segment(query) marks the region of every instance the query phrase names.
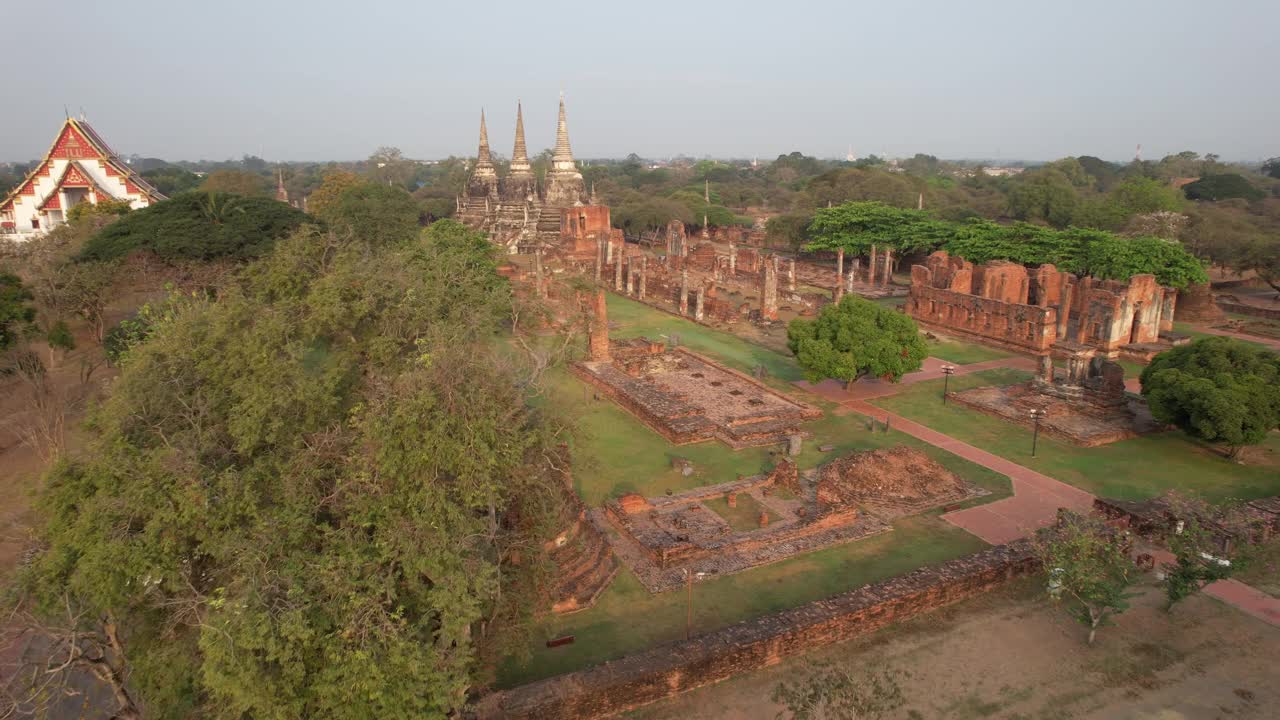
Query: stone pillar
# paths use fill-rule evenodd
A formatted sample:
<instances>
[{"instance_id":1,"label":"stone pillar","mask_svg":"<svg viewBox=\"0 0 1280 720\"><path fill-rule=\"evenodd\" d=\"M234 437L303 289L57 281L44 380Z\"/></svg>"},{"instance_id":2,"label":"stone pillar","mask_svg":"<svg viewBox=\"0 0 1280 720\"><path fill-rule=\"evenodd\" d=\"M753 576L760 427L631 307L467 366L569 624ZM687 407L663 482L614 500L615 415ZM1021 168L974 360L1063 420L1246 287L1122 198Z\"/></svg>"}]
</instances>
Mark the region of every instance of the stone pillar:
<instances>
[{"instance_id":1,"label":"stone pillar","mask_svg":"<svg viewBox=\"0 0 1280 720\"><path fill-rule=\"evenodd\" d=\"M1042 380L1047 383L1052 383L1054 378L1054 369L1053 358L1049 355L1045 355L1040 357L1040 375Z\"/></svg>"},{"instance_id":2,"label":"stone pillar","mask_svg":"<svg viewBox=\"0 0 1280 720\"><path fill-rule=\"evenodd\" d=\"M608 332L607 305L605 290L599 287L595 293L593 305L593 319L589 339L590 357L592 361L610 361L610 352Z\"/></svg>"},{"instance_id":3,"label":"stone pillar","mask_svg":"<svg viewBox=\"0 0 1280 720\"><path fill-rule=\"evenodd\" d=\"M541 248L536 248L534 254L535 284L535 292L538 297L545 297L545 289L543 281L543 276L542 253Z\"/></svg>"},{"instance_id":4,"label":"stone pillar","mask_svg":"<svg viewBox=\"0 0 1280 720\"><path fill-rule=\"evenodd\" d=\"M851 268L847 274L845 280L845 289L846 293L851 294L854 292L854 285L856 277L856 269Z\"/></svg>"},{"instance_id":5,"label":"stone pillar","mask_svg":"<svg viewBox=\"0 0 1280 720\"><path fill-rule=\"evenodd\" d=\"M883 279L882 284L887 286L892 284L893 252L891 248L887 248L884 253L883 262Z\"/></svg>"},{"instance_id":6,"label":"stone pillar","mask_svg":"<svg viewBox=\"0 0 1280 720\"><path fill-rule=\"evenodd\" d=\"M763 282L761 297L761 315L764 320L776 320L778 316L777 277L777 258L775 256L765 261L762 274Z\"/></svg>"},{"instance_id":7,"label":"stone pillar","mask_svg":"<svg viewBox=\"0 0 1280 720\"><path fill-rule=\"evenodd\" d=\"M1067 339L1068 327L1071 310L1071 305L1074 288L1074 284L1068 283L1063 286L1058 312L1056 339L1063 342Z\"/></svg>"},{"instance_id":8,"label":"stone pillar","mask_svg":"<svg viewBox=\"0 0 1280 720\"><path fill-rule=\"evenodd\" d=\"M789 259L787 272L788 284L788 289L791 293L796 291L796 264L794 259Z\"/></svg>"},{"instance_id":9,"label":"stone pillar","mask_svg":"<svg viewBox=\"0 0 1280 720\"><path fill-rule=\"evenodd\" d=\"M623 287L623 265L621 256L614 259L614 287L615 291L621 291ZM608 245L612 248L612 242Z\"/></svg>"},{"instance_id":10,"label":"stone pillar","mask_svg":"<svg viewBox=\"0 0 1280 720\"><path fill-rule=\"evenodd\" d=\"M639 300L644 300L646 296L647 256L642 256L637 294Z\"/></svg>"},{"instance_id":11,"label":"stone pillar","mask_svg":"<svg viewBox=\"0 0 1280 720\"><path fill-rule=\"evenodd\" d=\"M861 265L862 261L860 257L855 257L852 261L850 273L855 279L855 280L861 276ZM850 287L850 291L852 291L852 287Z\"/></svg>"},{"instance_id":12,"label":"stone pillar","mask_svg":"<svg viewBox=\"0 0 1280 720\"><path fill-rule=\"evenodd\" d=\"M1171 332L1173 329L1177 291L1171 288L1166 288L1163 292L1163 296L1160 310L1159 323L1159 332Z\"/></svg>"},{"instance_id":13,"label":"stone pillar","mask_svg":"<svg viewBox=\"0 0 1280 720\"><path fill-rule=\"evenodd\" d=\"M614 244L610 240L606 240L606 248L605 263L606 265L612 263L614 260Z\"/></svg>"},{"instance_id":14,"label":"stone pillar","mask_svg":"<svg viewBox=\"0 0 1280 720\"><path fill-rule=\"evenodd\" d=\"M594 279L597 284L601 281L602 274L603 254L603 245L602 241L597 241L597 250L595 264Z\"/></svg>"},{"instance_id":15,"label":"stone pillar","mask_svg":"<svg viewBox=\"0 0 1280 720\"><path fill-rule=\"evenodd\" d=\"M736 262L737 252L736 245L732 242L729 243L729 274L731 277L736 276Z\"/></svg>"},{"instance_id":16,"label":"stone pillar","mask_svg":"<svg viewBox=\"0 0 1280 720\"><path fill-rule=\"evenodd\" d=\"M626 294L631 297L635 292L635 257L628 257L626 263Z\"/></svg>"},{"instance_id":17,"label":"stone pillar","mask_svg":"<svg viewBox=\"0 0 1280 720\"><path fill-rule=\"evenodd\" d=\"M876 284L876 268L877 250L876 245L872 244L870 251L868 270L868 283L873 286Z\"/></svg>"},{"instance_id":18,"label":"stone pillar","mask_svg":"<svg viewBox=\"0 0 1280 720\"><path fill-rule=\"evenodd\" d=\"M704 318L705 285L699 285L696 291L695 298L695 305L694 316L695 320L701 322Z\"/></svg>"},{"instance_id":19,"label":"stone pillar","mask_svg":"<svg viewBox=\"0 0 1280 720\"><path fill-rule=\"evenodd\" d=\"M680 316L688 316L688 273L687 269L682 269L679 290L678 306Z\"/></svg>"},{"instance_id":20,"label":"stone pillar","mask_svg":"<svg viewBox=\"0 0 1280 720\"><path fill-rule=\"evenodd\" d=\"M837 250L836 285L840 285L844 274L844 250L842 247Z\"/></svg>"}]
</instances>

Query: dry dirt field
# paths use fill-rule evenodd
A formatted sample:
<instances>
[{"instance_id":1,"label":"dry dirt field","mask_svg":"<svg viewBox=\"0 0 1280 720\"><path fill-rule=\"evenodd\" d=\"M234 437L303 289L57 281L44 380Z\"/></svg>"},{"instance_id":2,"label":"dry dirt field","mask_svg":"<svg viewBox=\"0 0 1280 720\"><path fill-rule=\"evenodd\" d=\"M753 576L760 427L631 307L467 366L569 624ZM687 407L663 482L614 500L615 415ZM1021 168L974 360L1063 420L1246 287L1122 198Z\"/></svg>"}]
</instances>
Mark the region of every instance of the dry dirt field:
<instances>
[{"instance_id":1,"label":"dry dirt field","mask_svg":"<svg viewBox=\"0 0 1280 720\"><path fill-rule=\"evenodd\" d=\"M1082 626L1042 599L1035 582L1028 579L1000 592L887 629L873 636L788 660L780 665L643 708L625 716L634 720L717 718L737 720L775 720L784 709L769 697L780 681L806 677L815 662L832 662L851 671L887 667L902 671L900 683L907 704L885 717L912 720L997 718L1004 720L1131 719L1142 720L1258 719L1280 717L1280 627L1270 626L1207 597L1195 596L1166 616L1158 589L1147 587L1132 609L1118 618L1117 625L1100 630L1095 647L1087 647Z\"/></svg>"}]
</instances>

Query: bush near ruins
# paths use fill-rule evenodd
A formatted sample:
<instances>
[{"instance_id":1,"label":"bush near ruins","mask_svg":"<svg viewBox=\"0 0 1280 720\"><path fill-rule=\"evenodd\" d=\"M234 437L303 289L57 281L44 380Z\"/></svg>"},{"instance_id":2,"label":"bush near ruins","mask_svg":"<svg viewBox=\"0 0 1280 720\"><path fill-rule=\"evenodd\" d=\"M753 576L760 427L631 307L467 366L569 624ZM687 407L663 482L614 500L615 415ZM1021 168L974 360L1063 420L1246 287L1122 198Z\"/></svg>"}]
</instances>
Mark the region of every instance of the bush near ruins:
<instances>
[{"instance_id":1,"label":"bush near ruins","mask_svg":"<svg viewBox=\"0 0 1280 720\"><path fill-rule=\"evenodd\" d=\"M1128 609L1130 599L1136 594L1130 589L1136 580L1137 569L1129 557L1125 537L1108 526L1099 517L1065 513L1056 526L1041 531L1032 541L1036 553L1043 565L1048 581L1047 592L1052 600L1062 603L1065 610L1089 629L1088 644L1093 644L1098 628L1113 624L1113 617Z\"/></svg>"},{"instance_id":2,"label":"bush near ruins","mask_svg":"<svg viewBox=\"0 0 1280 720\"><path fill-rule=\"evenodd\" d=\"M150 251L165 260L209 260L222 258L245 260L261 256L269 252L276 241L309 220L306 214L274 199L262 197L248 197L219 192L192 192L176 196L141 210L131 212L99 231L88 240L78 258L82 260L109 260L123 257L137 251Z\"/></svg>"},{"instance_id":3,"label":"bush near ruins","mask_svg":"<svg viewBox=\"0 0 1280 720\"><path fill-rule=\"evenodd\" d=\"M444 220L408 242L386 246L306 227L295 232L211 296L197 294L153 316L91 424L93 437L84 452L55 464L42 485L37 551L16 583L23 616L72 655L71 667L104 671L120 717L178 718L199 717L444 717L458 714L483 668L529 644L530 615L543 604L548 567L542 556L563 503L561 429L553 417L529 404L518 360L493 342L510 315L511 294L485 237Z\"/></svg>"},{"instance_id":4,"label":"bush near ruins","mask_svg":"<svg viewBox=\"0 0 1280 720\"><path fill-rule=\"evenodd\" d=\"M850 385L866 375L889 378L896 383L905 374L919 369L929 351L913 320L904 314L854 295L846 295L839 304L826 305L815 320L794 319L788 327L788 345L808 379L813 382L828 378L839 379Z\"/></svg>"},{"instance_id":5,"label":"bush near ruins","mask_svg":"<svg viewBox=\"0 0 1280 720\"><path fill-rule=\"evenodd\" d=\"M30 327L35 318L35 310L31 303L33 296L29 289L25 287L18 276L5 272L0 272L0 350L6 350L14 345L25 330Z\"/></svg>"},{"instance_id":6,"label":"bush near ruins","mask_svg":"<svg viewBox=\"0 0 1280 720\"><path fill-rule=\"evenodd\" d=\"M1208 337L1157 355L1141 374L1142 395L1146 398L1154 420L1174 425L1193 437L1209 442L1225 446L1229 457L1237 459L1242 447L1262 442L1270 432L1280 426L1280 355L1260 346L1226 337Z\"/></svg>"}]
</instances>

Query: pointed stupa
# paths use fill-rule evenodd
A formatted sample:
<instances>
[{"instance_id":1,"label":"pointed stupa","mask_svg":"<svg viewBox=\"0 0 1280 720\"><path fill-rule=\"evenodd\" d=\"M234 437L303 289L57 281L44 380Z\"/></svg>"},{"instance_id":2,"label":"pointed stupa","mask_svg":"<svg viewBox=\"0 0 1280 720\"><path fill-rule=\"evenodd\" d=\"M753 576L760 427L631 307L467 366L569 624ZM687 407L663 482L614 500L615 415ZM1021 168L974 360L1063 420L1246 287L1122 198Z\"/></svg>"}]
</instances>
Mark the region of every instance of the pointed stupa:
<instances>
[{"instance_id":1,"label":"pointed stupa","mask_svg":"<svg viewBox=\"0 0 1280 720\"><path fill-rule=\"evenodd\" d=\"M289 200L288 192L283 179L283 172L282 168L278 168L278 182L276 192L276 200L287 204Z\"/></svg>"},{"instance_id":2,"label":"pointed stupa","mask_svg":"<svg viewBox=\"0 0 1280 720\"><path fill-rule=\"evenodd\" d=\"M531 170L527 154L527 150L522 115L522 104L518 99L514 146L511 164L511 169L514 173L519 170Z\"/></svg>"},{"instance_id":3,"label":"pointed stupa","mask_svg":"<svg viewBox=\"0 0 1280 720\"><path fill-rule=\"evenodd\" d=\"M581 204L585 190L584 182L581 174L578 170L571 151L568 134L564 98L562 91L560 101L556 143L553 153L551 167L548 171L545 183L547 204L553 207L567 207Z\"/></svg>"},{"instance_id":4,"label":"pointed stupa","mask_svg":"<svg viewBox=\"0 0 1280 720\"><path fill-rule=\"evenodd\" d=\"M468 182L468 197L497 197L498 180L496 170L493 164L487 134L487 130L484 112L482 108L481 115L478 156L476 163Z\"/></svg>"},{"instance_id":5,"label":"pointed stupa","mask_svg":"<svg viewBox=\"0 0 1280 720\"><path fill-rule=\"evenodd\" d=\"M481 165L492 165L492 160L488 137L484 110L482 109L481 114L479 140L479 145L477 161L477 168Z\"/></svg>"},{"instance_id":6,"label":"pointed stupa","mask_svg":"<svg viewBox=\"0 0 1280 720\"><path fill-rule=\"evenodd\" d=\"M500 182L500 194L503 200L508 202L523 203L536 197L536 178L528 158L522 115L522 105L518 100L514 147L509 172Z\"/></svg>"},{"instance_id":7,"label":"pointed stupa","mask_svg":"<svg viewBox=\"0 0 1280 720\"><path fill-rule=\"evenodd\" d=\"M574 164L574 160L571 149L568 133L564 97L562 91L560 99L556 141L553 153L553 161L558 169L562 163ZM577 166L572 166L575 171Z\"/></svg>"}]
</instances>

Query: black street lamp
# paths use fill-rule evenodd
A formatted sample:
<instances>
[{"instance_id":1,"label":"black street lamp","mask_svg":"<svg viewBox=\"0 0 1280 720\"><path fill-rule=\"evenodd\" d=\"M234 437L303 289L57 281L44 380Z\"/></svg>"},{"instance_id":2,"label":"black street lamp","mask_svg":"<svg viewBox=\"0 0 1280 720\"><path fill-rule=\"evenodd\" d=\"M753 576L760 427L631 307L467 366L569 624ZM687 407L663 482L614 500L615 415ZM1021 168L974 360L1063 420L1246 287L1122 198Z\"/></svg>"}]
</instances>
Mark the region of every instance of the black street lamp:
<instances>
[{"instance_id":1,"label":"black street lamp","mask_svg":"<svg viewBox=\"0 0 1280 720\"><path fill-rule=\"evenodd\" d=\"M942 401L944 405L947 403L947 396L949 385L949 378L955 373L956 369L953 365L944 365L941 369L944 375L944 388L942 396Z\"/></svg>"},{"instance_id":2,"label":"black street lamp","mask_svg":"<svg viewBox=\"0 0 1280 720\"><path fill-rule=\"evenodd\" d=\"M1040 421L1046 414L1045 410L1038 408L1034 408L1030 410L1030 415L1033 420L1034 425L1033 434L1032 457L1036 457L1036 454Z\"/></svg>"}]
</instances>

